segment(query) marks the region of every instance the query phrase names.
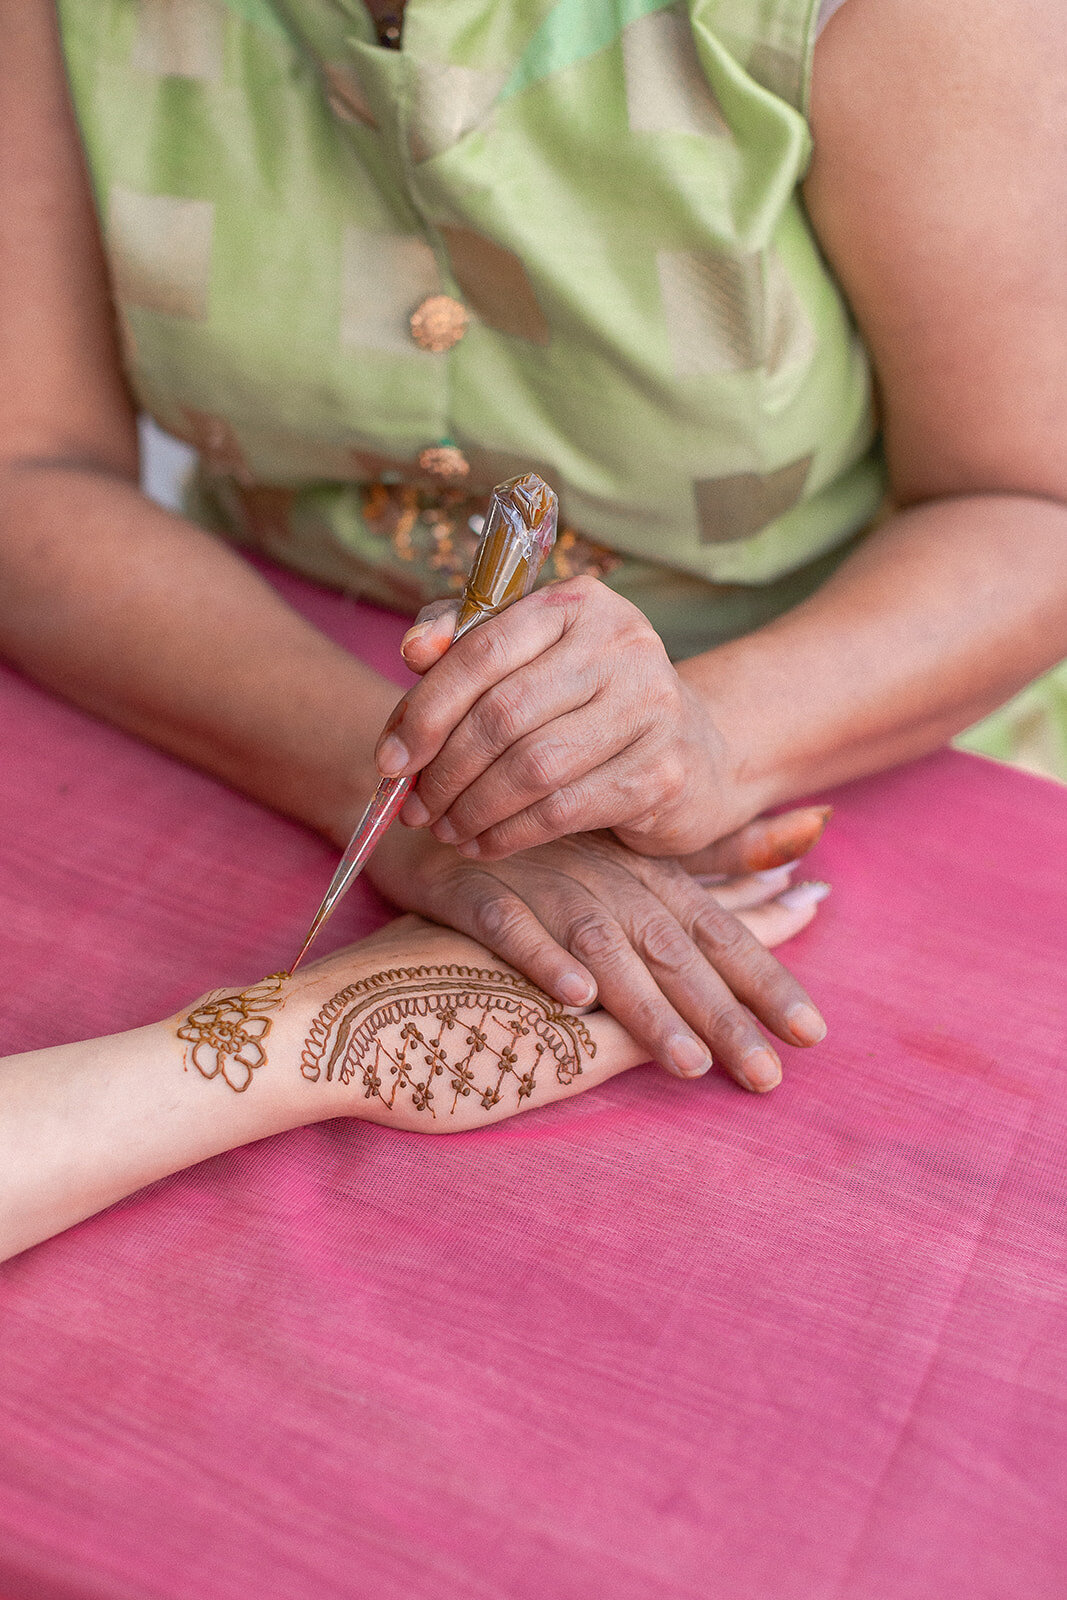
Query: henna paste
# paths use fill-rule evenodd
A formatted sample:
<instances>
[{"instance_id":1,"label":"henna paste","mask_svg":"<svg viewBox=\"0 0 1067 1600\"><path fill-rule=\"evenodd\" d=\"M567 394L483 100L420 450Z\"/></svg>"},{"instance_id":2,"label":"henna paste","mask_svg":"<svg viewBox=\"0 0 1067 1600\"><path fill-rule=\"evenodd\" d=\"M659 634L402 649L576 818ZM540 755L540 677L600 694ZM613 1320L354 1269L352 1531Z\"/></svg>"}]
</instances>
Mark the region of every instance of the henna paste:
<instances>
[{"instance_id":1,"label":"henna paste","mask_svg":"<svg viewBox=\"0 0 1067 1600\"><path fill-rule=\"evenodd\" d=\"M548 997L521 978L500 972L453 966L392 969L347 986L323 1006L312 1025L302 1057L301 1071L305 1079L361 1083L365 1098L375 1098L391 1109L406 1092L415 1111L453 1115L460 1100L474 1096L487 1111L513 1090L518 1104L534 1093L537 1072L548 1066L561 1084L569 1083L582 1072L582 1055L593 1058L596 1047L584 1022L559 1010Z\"/></svg>"},{"instance_id":2,"label":"henna paste","mask_svg":"<svg viewBox=\"0 0 1067 1600\"><path fill-rule=\"evenodd\" d=\"M208 1080L220 1075L236 1093L247 1090L255 1071L266 1062L265 1040L272 1026L272 1019L265 1014L279 1005L279 992L289 973L277 973L239 992L216 991L210 994L191 1011L177 1031L178 1038L191 1043L192 1049L185 1052L186 1065L190 1057L200 1074Z\"/></svg>"}]
</instances>

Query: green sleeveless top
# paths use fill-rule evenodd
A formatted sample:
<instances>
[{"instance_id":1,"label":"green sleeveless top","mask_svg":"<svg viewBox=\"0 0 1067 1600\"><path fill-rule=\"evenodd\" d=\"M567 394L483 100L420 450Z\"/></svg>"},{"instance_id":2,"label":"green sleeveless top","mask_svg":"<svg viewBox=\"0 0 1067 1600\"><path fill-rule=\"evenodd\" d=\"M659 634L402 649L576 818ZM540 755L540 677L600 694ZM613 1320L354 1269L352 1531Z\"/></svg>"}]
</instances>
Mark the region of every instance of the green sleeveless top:
<instances>
[{"instance_id":1,"label":"green sleeveless top","mask_svg":"<svg viewBox=\"0 0 1067 1600\"><path fill-rule=\"evenodd\" d=\"M59 0L64 46L111 266L129 381L142 407L201 453L193 510L212 526L326 582L408 610L461 584L488 489L517 471L535 468L559 491L563 531L552 575L593 570L644 608L676 655L690 653L752 626L810 591L877 511L884 489L867 357L809 227L797 192L812 148L804 114L818 0L408 0L401 51L381 48L362 0Z\"/></svg>"}]
</instances>

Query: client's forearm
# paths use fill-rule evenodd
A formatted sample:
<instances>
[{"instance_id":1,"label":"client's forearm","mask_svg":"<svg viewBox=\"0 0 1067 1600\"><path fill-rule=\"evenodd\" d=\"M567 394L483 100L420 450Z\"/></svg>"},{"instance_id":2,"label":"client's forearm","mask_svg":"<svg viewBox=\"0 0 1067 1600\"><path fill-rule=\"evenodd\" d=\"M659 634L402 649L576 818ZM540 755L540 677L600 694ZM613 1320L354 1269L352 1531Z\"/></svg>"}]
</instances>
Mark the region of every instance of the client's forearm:
<instances>
[{"instance_id":1,"label":"client's forearm","mask_svg":"<svg viewBox=\"0 0 1067 1600\"><path fill-rule=\"evenodd\" d=\"M0 1260L84 1219L145 1185L213 1155L282 1130L336 1116L352 1116L414 1131L449 1132L475 1128L590 1087L642 1060L642 1053L606 1013L582 1019L571 1015L478 945L452 932L407 916L358 945L289 977L279 973L244 988L212 991L167 1021L107 1038L38 1051L0 1061Z\"/></svg>"},{"instance_id":2,"label":"client's forearm","mask_svg":"<svg viewBox=\"0 0 1067 1600\"><path fill-rule=\"evenodd\" d=\"M253 1094L210 1094L201 1072L184 1060L173 1020L105 1038L14 1056L0 1063L0 1260L82 1220L149 1183L211 1156L330 1112L324 1098L300 1108L282 1078L265 1070Z\"/></svg>"}]
</instances>

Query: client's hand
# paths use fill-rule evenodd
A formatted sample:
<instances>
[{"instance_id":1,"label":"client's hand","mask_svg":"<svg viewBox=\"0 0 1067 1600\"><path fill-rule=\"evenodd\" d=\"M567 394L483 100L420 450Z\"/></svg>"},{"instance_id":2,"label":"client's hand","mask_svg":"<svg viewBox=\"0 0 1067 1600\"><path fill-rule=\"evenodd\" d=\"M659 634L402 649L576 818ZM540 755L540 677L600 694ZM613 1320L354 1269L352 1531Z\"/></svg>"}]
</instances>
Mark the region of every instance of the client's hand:
<instances>
[{"instance_id":1,"label":"client's hand","mask_svg":"<svg viewBox=\"0 0 1067 1600\"><path fill-rule=\"evenodd\" d=\"M153 1181L221 1152L283 1130L337 1116L350 1116L429 1133L472 1129L580 1092L646 1059L649 1052L603 1010L587 1016L560 1007L509 965L451 930L408 916L361 943L290 976L281 972L242 987L212 990L163 1022L113 1036L8 1057L0 1074L0 1260L65 1229Z\"/></svg>"},{"instance_id":2,"label":"client's hand","mask_svg":"<svg viewBox=\"0 0 1067 1600\"><path fill-rule=\"evenodd\" d=\"M444 1133L474 1129L584 1091L645 1060L646 1055L603 1010L585 1016L559 1006L508 965L462 935L408 915L368 939L297 973L276 1023L269 1070L289 1075L309 1117L348 1115L412 1131Z\"/></svg>"}]
</instances>

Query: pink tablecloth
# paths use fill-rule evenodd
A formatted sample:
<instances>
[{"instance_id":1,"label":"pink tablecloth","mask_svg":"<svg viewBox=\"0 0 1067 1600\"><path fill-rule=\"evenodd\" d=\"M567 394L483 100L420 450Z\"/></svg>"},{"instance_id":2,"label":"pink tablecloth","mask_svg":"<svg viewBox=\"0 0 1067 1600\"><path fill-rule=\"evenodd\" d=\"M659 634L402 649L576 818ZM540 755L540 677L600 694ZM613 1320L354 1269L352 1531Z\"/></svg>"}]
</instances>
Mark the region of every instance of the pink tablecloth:
<instances>
[{"instance_id":1,"label":"pink tablecloth","mask_svg":"<svg viewBox=\"0 0 1067 1600\"><path fill-rule=\"evenodd\" d=\"M1067 1591L1067 870L1067 792L961 756L946 755L844 791L816 864L836 891L789 957L825 1007L832 1032L818 1052L790 1057L786 1085L758 1101L715 1079L691 1086L643 1068L577 1100L485 1131L439 1140L340 1123L297 1131L202 1165L0 1268L0 1595L7 1600L747 1600L1060 1600ZM6 675L0 684L0 903L3 932L0 1045L9 1050L139 1023L218 981L250 981L290 955L332 866L319 840ZM397 622L287 581L287 592L340 637L381 658L395 647ZM364 890L337 917L337 941L376 924L385 908Z\"/></svg>"}]
</instances>

